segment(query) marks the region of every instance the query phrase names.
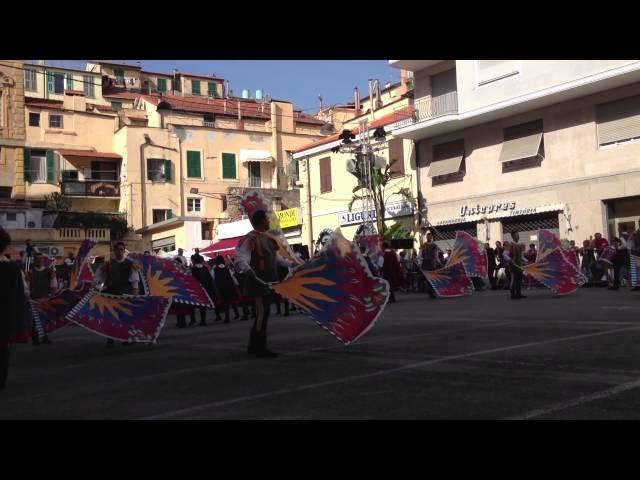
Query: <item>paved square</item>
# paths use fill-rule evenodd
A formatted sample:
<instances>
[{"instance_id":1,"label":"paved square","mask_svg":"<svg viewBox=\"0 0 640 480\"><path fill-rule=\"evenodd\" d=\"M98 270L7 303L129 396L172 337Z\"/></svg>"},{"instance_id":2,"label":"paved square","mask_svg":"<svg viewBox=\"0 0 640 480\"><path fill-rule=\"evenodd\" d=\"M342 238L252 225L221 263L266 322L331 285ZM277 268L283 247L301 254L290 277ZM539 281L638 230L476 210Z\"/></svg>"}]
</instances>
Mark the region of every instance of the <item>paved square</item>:
<instances>
[{"instance_id":1,"label":"paved square","mask_svg":"<svg viewBox=\"0 0 640 480\"><path fill-rule=\"evenodd\" d=\"M156 345L107 348L103 339L74 326L55 333L49 346L18 345L13 348L7 389L0 394L0 419L488 419L521 418L544 419L640 419L640 292L588 288L568 297L557 297L547 290L526 290L527 300L509 301L507 291L489 291L458 299L431 300L425 295L399 295L399 303L389 305L377 325L359 342L346 348L304 316L271 317L269 347L284 354L280 359L257 359L246 354L249 321L177 330L174 317L170 317Z\"/></svg>"}]
</instances>

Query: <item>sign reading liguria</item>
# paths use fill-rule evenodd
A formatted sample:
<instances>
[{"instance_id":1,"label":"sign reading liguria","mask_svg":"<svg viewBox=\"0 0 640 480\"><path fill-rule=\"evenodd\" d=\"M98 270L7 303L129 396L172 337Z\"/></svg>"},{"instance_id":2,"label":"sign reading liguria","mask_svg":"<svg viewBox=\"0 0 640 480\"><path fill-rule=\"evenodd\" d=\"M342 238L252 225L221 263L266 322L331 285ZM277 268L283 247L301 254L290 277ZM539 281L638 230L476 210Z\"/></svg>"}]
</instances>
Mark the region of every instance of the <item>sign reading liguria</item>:
<instances>
[{"instance_id":1,"label":"sign reading liguria","mask_svg":"<svg viewBox=\"0 0 640 480\"><path fill-rule=\"evenodd\" d=\"M487 214L490 214L495 212L512 210L515 209L516 202L511 202L507 203L499 203L490 205L486 205L480 206L479 204L470 207L465 205L460 208L460 216L464 217L468 215Z\"/></svg>"},{"instance_id":2,"label":"sign reading liguria","mask_svg":"<svg viewBox=\"0 0 640 480\"><path fill-rule=\"evenodd\" d=\"M413 206L409 203L404 202L402 203L390 204L385 207L385 219L411 215L413 214ZM363 222L363 211L354 209L352 212L346 212L339 214L340 218L340 225L348 225ZM376 214L375 210L370 210L366 212L367 214L368 220L375 221L376 219Z\"/></svg>"},{"instance_id":3,"label":"sign reading liguria","mask_svg":"<svg viewBox=\"0 0 640 480\"><path fill-rule=\"evenodd\" d=\"M295 226L299 225L298 216L298 208L294 208L290 209L282 210L274 212L280 220L280 228L286 228Z\"/></svg>"}]
</instances>

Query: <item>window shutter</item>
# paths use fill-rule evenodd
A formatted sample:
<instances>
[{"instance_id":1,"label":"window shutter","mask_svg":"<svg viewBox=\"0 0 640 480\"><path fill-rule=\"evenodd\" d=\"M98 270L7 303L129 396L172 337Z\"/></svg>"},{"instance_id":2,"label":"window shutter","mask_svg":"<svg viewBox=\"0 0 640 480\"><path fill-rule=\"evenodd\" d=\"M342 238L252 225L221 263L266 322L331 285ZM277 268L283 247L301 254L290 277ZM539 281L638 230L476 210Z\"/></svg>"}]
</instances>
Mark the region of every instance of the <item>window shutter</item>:
<instances>
[{"instance_id":1,"label":"window shutter","mask_svg":"<svg viewBox=\"0 0 640 480\"><path fill-rule=\"evenodd\" d=\"M397 175L404 175L405 172L404 167L404 160L403 139L394 139L389 141L389 157L390 173Z\"/></svg>"},{"instance_id":2,"label":"window shutter","mask_svg":"<svg viewBox=\"0 0 640 480\"><path fill-rule=\"evenodd\" d=\"M46 153L47 180L47 183L54 184L56 183L55 172L55 163L54 154L53 150L47 150Z\"/></svg>"},{"instance_id":3,"label":"window shutter","mask_svg":"<svg viewBox=\"0 0 640 480\"><path fill-rule=\"evenodd\" d=\"M200 152L196 151L187 151L187 177L196 178L200 178L201 176Z\"/></svg>"},{"instance_id":4,"label":"window shutter","mask_svg":"<svg viewBox=\"0 0 640 480\"><path fill-rule=\"evenodd\" d=\"M166 218L167 220L173 218L173 213L171 209L167 209L169 210L166 210Z\"/></svg>"},{"instance_id":5,"label":"window shutter","mask_svg":"<svg viewBox=\"0 0 640 480\"><path fill-rule=\"evenodd\" d=\"M158 91L162 92L166 92L167 88L166 81L166 79L162 78L158 78L157 81L157 85Z\"/></svg>"},{"instance_id":6,"label":"window shutter","mask_svg":"<svg viewBox=\"0 0 640 480\"><path fill-rule=\"evenodd\" d=\"M74 83L73 74L69 73L66 76L66 89L69 90L73 90L74 86Z\"/></svg>"},{"instance_id":7,"label":"window shutter","mask_svg":"<svg viewBox=\"0 0 640 480\"><path fill-rule=\"evenodd\" d=\"M47 75L47 87L48 93L54 93L54 77L52 73L51 72L47 72L46 77Z\"/></svg>"},{"instance_id":8,"label":"window shutter","mask_svg":"<svg viewBox=\"0 0 640 480\"><path fill-rule=\"evenodd\" d=\"M24 177L25 181L31 181L30 168L31 170L30 159L30 149L26 148L24 148Z\"/></svg>"},{"instance_id":9,"label":"window shutter","mask_svg":"<svg viewBox=\"0 0 640 480\"><path fill-rule=\"evenodd\" d=\"M227 153L222 153L223 169L223 179L237 179L236 168L236 158L235 154Z\"/></svg>"},{"instance_id":10,"label":"window shutter","mask_svg":"<svg viewBox=\"0 0 640 480\"><path fill-rule=\"evenodd\" d=\"M171 182L172 180L172 175L171 160L165 160L164 163L164 169L165 181L167 182Z\"/></svg>"},{"instance_id":11,"label":"window shutter","mask_svg":"<svg viewBox=\"0 0 640 480\"><path fill-rule=\"evenodd\" d=\"M152 163L151 159L147 159L147 180L153 180L152 169Z\"/></svg>"},{"instance_id":12,"label":"window shutter","mask_svg":"<svg viewBox=\"0 0 640 480\"><path fill-rule=\"evenodd\" d=\"M320 166L321 188L321 193L329 192L332 191L331 165L331 160L329 156L324 158L320 159Z\"/></svg>"}]
</instances>

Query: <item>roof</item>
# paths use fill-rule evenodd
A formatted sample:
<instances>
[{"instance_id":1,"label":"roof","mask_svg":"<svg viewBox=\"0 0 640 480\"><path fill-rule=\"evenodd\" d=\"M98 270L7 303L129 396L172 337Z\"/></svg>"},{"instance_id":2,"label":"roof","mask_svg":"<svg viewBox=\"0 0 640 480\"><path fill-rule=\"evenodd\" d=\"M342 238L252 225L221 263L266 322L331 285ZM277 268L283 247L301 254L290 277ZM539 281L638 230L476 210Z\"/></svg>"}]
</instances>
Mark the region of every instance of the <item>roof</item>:
<instances>
[{"instance_id":1,"label":"roof","mask_svg":"<svg viewBox=\"0 0 640 480\"><path fill-rule=\"evenodd\" d=\"M143 95L143 94L139 93L127 92L128 91L117 92L111 91L105 94L103 90L103 97L115 98L124 99L128 99L133 100Z\"/></svg>"},{"instance_id":2,"label":"roof","mask_svg":"<svg viewBox=\"0 0 640 480\"><path fill-rule=\"evenodd\" d=\"M64 94L66 95L77 96L85 96L85 94L83 91L75 90L64 90Z\"/></svg>"},{"instance_id":3,"label":"roof","mask_svg":"<svg viewBox=\"0 0 640 480\"><path fill-rule=\"evenodd\" d=\"M89 75L99 76L102 75L98 72L94 72L83 70L70 68L51 65L41 65L28 63L24 63L25 68L32 68L49 69L54 70L52 69L60 70L77 72Z\"/></svg>"},{"instance_id":4,"label":"roof","mask_svg":"<svg viewBox=\"0 0 640 480\"><path fill-rule=\"evenodd\" d=\"M168 73L154 72L143 70L140 72L143 74L158 75L166 77L173 77L173 73Z\"/></svg>"},{"instance_id":5,"label":"roof","mask_svg":"<svg viewBox=\"0 0 640 480\"><path fill-rule=\"evenodd\" d=\"M400 121L410 116L414 110L414 106L408 106L395 112L380 118L374 121L369 124L369 129L373 129ZM322 145L331 143L339 139L341 132L321 139L306 145L305 146L294 151L295 154ZM359 127L350 127L345 124L344 129L349 129L355 134L359 134Z\"/></svg>"},{"instance_id":6,"label":"roof","mask_svg":"<svg viewBox=\"0 0 640 480\"><path fill-rule=\"evenodd\" d=\"M65 149L55 149L59 154L66 157L68 156L81 157L98 158L121 159L121 155L116 154L107 152L100 152L89 150Z\"/></svg>"},{"instance_id":7,"label":"roof","mask_svg":"<svg viewBox=\"0 0 640 480\"><path fill-rule=\"evenodd\" d=\"M180 76L198 78L210 80L215 80L224 81L224 78L222 78L214 76L209 76L198 74L193 74L182 72L176 72L176 74Z\"/></svg>"},{"instance_id":8,"label":"roof","mask_svg":"<svg viewBox=\"0 0 640 480\"><path fill-rule=\"evenodd\" d=\"M301 113L299 117L295 117L294 120L297 123L304 123L311 124L322 125L325 123L324 122L312 116L305 115Z\"/></svg>"},{"instance_id":9,"label":"roof","mask_svg":"<svg viewBox=\"0 0 640 480\"><path fill-rule=\"evenodd\" d=\"M142 110L130 109L124 109L123 111L125 116L131 118L143 119L147 119L147 116L146 111Z\"/></svg>"},{"instance_id":10,"label":"roof","mask_svg":"<svg viewBox=\"0 0 640 480\"><path fill-rule=\"evenodd\" d=\"M240 237L227 238L214 243L202 249L200 249L200 253L204 254L208 254L229 253L234 251L238 245L240 241L245 236L238 236Z\"/></svg>"},{"instance_id":11,"label":"roof","mask_svg":"<svg viewBox=\"0 0 640 480\"><path fill-rule=\"evenodd\" d=\"M54 100L37 98L29 97L25 97L25 105L31 107L43 108L47 109L62 110L63 108L63 102Z\"/></svg>"},{"instance_id":12,"label":"roof","mask_svg":"<svg viewBox=\"0 0 640 480\"><path fill-rule=\"evenodd\" d=\"M107 105L87 104L87 107L91 107L94 109L98 109L104 111L116 112L120 109Z\"/></svg>"},{"instance_id":13,"label":"roof","mask_svg":"<svg viewBox=\"0 0 640 480\"><path fill-rule=\"evenodd\" d=\"M141 65L134 65L126 64L121 62L103 61L100 60L96 61L92 61L88 62L91 63L103 65L116 66L128 68L133 69L141 69Z\"/></svg>"}]
</instances>

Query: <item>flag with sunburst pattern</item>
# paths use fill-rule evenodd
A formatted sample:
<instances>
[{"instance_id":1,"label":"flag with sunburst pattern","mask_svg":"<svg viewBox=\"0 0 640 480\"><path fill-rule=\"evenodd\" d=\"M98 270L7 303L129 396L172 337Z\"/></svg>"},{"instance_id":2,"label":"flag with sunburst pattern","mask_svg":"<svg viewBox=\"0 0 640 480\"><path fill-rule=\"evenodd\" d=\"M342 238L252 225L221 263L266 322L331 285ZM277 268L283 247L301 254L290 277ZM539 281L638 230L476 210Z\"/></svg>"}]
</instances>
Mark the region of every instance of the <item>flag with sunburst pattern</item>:
<instances>
[{"instance_id":1,"label":"flag with sunburst pattern","mask_svg":"<svg viewBox=\"0 0 640 480\"><path fill-rule=\"evenodd\" d=\"M432 271L421 270L428 282L430 283L438 297L446 298L463 296L472 294L474 290L472 281L467 274L463 263L460 261L451 265L447 265L440 269Z\"/></svg>"},{"instance_id":2,"label":"flag with sunburst pattern","mask_svg":"<svg viewBox=\"0 0 640 480\"><path fill-rule=\"evenodd\" d=\"M523 271L559 295L566 295L572 293L582 286L585 282L585 278L577 269L575 265L568 261L560 248L555 248L544 256L541 260L523 267Z\"/></svg>"},{"instance_id":3,"label":"flag with sunburst pattern","mask_svg":"<svg viewBox=\"0 0 640 480\"><path fill-rule=\"evenodd\" d=\"M67 316L68 320L75 323L92 332L111 339L126 342L155 343L164 323L171 304L171 298L154 296L144 296L114 295L100 293L94 290L88 293L71 311Z\"/></svg>"},{"instance_id":4,"label":"flag with sunburst pattern","mask_svg":"<svg viewBox=\"0 0 640 480\"><path fill-rule=\"evenodd\" d=\"M486 278L488 275L488 266L487 255L484 247L481 242L466 232L462 231L456 231L456 239L451 254L447 261L447 266L452 266L461 263L468 277Z\"/></svg>"},{"instance_id":5,"label":"flag with sunburst pattern","mask_svg":"<svg viewBox=\"0 0 640 480\"><path fill-rule=\"evenodd\" d=\"M72 289L76 288L82 281L88 281L86 273L82 276L82 271L85 267L88 268L88 262L89 256L96 244L96 241L89 239L85 239L81 244L70 274L70 278L69 287Z\"/></svg>"},{"instance_id":6,"label":"flag with sunburst pattern","mask_svg":"<svg viewBox=\"0 0 640 480\"><path fill-rule=\"evenodd\" d=\"M214 308L212 301L200 282L188 272L183 271L177 268L173 261L157 257L153 255L147 255L140 253L129 253L128 258L141 267L141 276L145 290L148 295L171 298L173 302L203 307Z\"/></svg>"},{"instance_id":7,"label":"flag with sunburst pattern","mask_svg":"<svg viewBox=\"0 0 640 480\"><path fill-rule=\"evenodd\" d=\"M51 333L65 326L69 323L66 316L72 309L89 291L91 287L89 283L82 283L79 289L64 289L52 296L30 301L30 308L34 322L35 331L40 337Z\"/></svg>"},{"instance_id":8,"label":"flag with sunburst pattern","mask_svg":"<svg viewBox=\"0 0 640 480\"><path fill-rule=\"evenodd\" d=\"M385 280L373 276L356 245L344 238L339 232L335 232L323 251L317 256L294 271L281 283L272 285L272 289L285 298L299 306L310 314L312 320L332 334L344 345L354 342L372 328L384 309L389 297L389 285Z\"/></svg>"},{"instance_id":9,"label":"flag with sunburst pattern","mask_svg":"<svg viewBox=\"0 0 640 480\"><path fill-rule=\"evenodd\" d=\"M631 283L633 287L640 287L640 256L632 254L630 256L630 269Z\"/></svg>"}]
</instances>

